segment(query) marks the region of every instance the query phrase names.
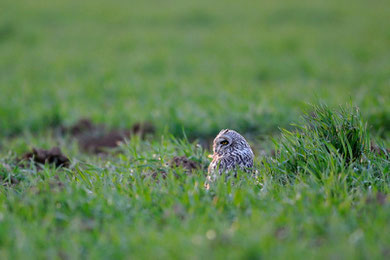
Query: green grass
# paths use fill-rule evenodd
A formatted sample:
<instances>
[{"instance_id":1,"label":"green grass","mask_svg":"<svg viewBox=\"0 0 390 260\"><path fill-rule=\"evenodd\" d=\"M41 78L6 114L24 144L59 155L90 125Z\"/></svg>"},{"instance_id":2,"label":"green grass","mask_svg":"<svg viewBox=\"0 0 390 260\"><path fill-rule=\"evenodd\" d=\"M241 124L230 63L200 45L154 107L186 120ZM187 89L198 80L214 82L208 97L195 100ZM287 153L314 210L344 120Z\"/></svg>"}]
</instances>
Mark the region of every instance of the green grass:
<instances>
[{"instance_id":1,"label":"green grass","mask_svg":"<svg viewBox=\"0 0 390 260\"><path fill-rule=\"evenodd\" d=\"M55 169L47 165L43 170L19 168L13 164L11 159L3 160L1 171L4 179L9 181L10 176L20 180L20 184L2 187L1 206L1 256L8 258L22 258L26 256L57 258L126 258L130 257L149 258L200 258L204 257L221 258L303 258L384 258L388 252L390 204L379 197L389 193L390 175L389 153L378 154L367 147L365 142L370 141L358 113L349 114L338 113L323 106L315 109L317 124L304 126L295 133L285 131L277 145L276 157L267 157L257 161L257 177L241 173L236 180L221 178L207 190L203 187L205 182L204 171L200 170L189 176L180 169L172 170L166 165L174 155L184 155L206 167L208 162L207 153L199 146L170 138L152 141L142 141L135 138L121 148L122 153L109 159L103 159L90 163L80 162L68 169ZM334 118L336 114L354 130L352 136L337 135L349 148L338 148L330 142L334 136L322 136L317 127ZM151 172L168 171L168 179L151 178ZM333 122L329 125L338 129L340 124ZM285 166L294 163L299 167ZM359 144L353 145L354 139Z\"/></svg>"},{"instance_id":2,"label":"green grass","mask_svg":"<svg viewBox=\"0 0 390 260\"><path fill-rule=\"evenodd\" d=\"M188 133L196 136L213 135L222 127L228 126L241 131L268 133L295 120L306 103L320 99L331 105L339 105L352 99L377 130L389 130L389 117L390 29L387 22L390 11L388 1L377 1L375 5L361 1L291 1L287 3L240 1L222 1L211 4L207 1L154 1L130 3L126 1L53 1L18 1L4 0L1 4L2 13L0 23L0 77L1 95L0 100L1 130L7 134L29 130L39 131L58 121L70 123L82 116L89 116L98 121L117 126L131 125L135 121L151 119L162 129L169 125L171 133L181 134L183 126Z\"/></svg>"},{"instance_id":3,"label":"green grass","mask_svg":"<svg viewBox=\"0 0 390 260\"><path fill-rule=\"evenodd\" d=\"M390 180L389 155L385 148L390 145L390 28L388 24L390 5L387 1L268 1L120 1L20 1L2 0L0 6L0 173L4 185L0 187L0 258L108 258L234 258L257 259L261 258L380 259L390 256ZM240 173L237 179L219 180L208 191L203 187L210 151L183 137L183 131L189 140L213 138L222 128L232 128L244 134L253 146L256 157L256 178ZM145 141L134 137L114 152L102 157L81 152L75 141L68 137L53 135L53 127L71 124L84 116L111 127L129 128L136 121L151 121L157 128L156 134ZM20 168L14 159L32 147L48 148L58 145L71 159L71 167L56 169L51 166ZM176 155L185 155L201 165L202 169L188 176L182 169L169 169L167 163ZM151 173L168 171L168 178L155 180ZM379 144L378 149L371 149L371 143Z\"/></svg>"}]
</instances>

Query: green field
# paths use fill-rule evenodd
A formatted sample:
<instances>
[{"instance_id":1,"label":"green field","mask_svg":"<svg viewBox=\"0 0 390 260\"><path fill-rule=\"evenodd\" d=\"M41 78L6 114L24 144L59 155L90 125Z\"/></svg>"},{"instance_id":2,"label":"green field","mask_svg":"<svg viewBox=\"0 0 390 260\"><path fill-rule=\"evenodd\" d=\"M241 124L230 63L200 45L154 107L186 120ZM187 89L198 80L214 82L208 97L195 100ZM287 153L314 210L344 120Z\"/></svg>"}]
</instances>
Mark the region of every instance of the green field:
<instances>
[{"instance_id":1,"label":"green field","mask_svg":"<svg viewBox=\"0 0 390 260\"><path fill-rule=\"evenodd\" d=\"M390 161L386 147L390 147L390 2L385 0L306 1L205 1L153 0L149 1L1 0L0 5L0 182L0 258L17 259L35 258L82 259L88 258L205 259L213 258L372 259L390 258ZM248 139L256 155L256 178L240 173L237 179L220 179L207 191L204 186L212 139L223 128L235 129ZM72 136L57 133L59 128L71 126L83 117L113 129L126 129L138 122L151 122L157 130L145 139L134 137L111 152L98 155L83 151ZM17 159L34 147L48 149L59 146L72 163L66 168L55 168L52 164L20 166ZM198 163L201 168L189 175L180 168L170 169L169 162L173 157L184 155ZM167 179L152 174L166 172ZM308 110L306 121L301 117ZM329 106L313 107L309 104Z\"/></svg>"}]
</instances>

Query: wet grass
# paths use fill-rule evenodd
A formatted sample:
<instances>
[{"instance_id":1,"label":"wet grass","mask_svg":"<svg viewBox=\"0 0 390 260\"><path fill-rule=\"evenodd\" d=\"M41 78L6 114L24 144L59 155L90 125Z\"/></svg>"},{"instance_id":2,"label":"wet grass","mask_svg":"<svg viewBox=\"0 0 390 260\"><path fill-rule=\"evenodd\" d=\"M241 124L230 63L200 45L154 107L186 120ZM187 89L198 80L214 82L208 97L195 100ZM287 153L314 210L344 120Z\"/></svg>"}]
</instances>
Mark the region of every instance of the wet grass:
<instances>
[{"instance_id":1,"label":"wet grass","mask_svg":"<svg viewBox=\"0 0 390 260\"><path fill-rule=\"evenodd\" d=\"M108 123L114 127L129 127L135 122L148 120L154 122L161 132L168 126L171 133L181 136L183 127L189 136L213 136L219 129L228 126L241 132L264 133L275 132L281 126L286 127L298 117L307 102L324 101L333 107L351 100L359 107L374 129L384 132L389 130L389 59L390 29L386 26L389 9L387 1L379 1L372 5L363 1L340 3L336 1L298 1L283 5L271 1L239 3L232 1L210 5L207 1L186 2L170 1L163 3L130 3L118 0L111 4L100 1L58 1L50 3L37 1L33 4L4 0L1 5L5 12L0 19L0 79L1 93L0 98L1 134L10 135L28 130L37 132L59 122L70 124L83 117L88 117L98 122Z\"/></svg>"},{"instance_id":2,"label":"wet grass","mask_svg":"<svg viewBox=\"0 0 390 260\"><path fill-rule=\"evenodd\" d=\"M0 171L3 185L0 198L2 207L0 240L2 247L1 256L8 258L22 258L26 256L40 258L125 258L129 257L150 258L192 257L231 258L299 258L303 257L386 258L388 251L389 232L387 223L390 216L389 186L390 182L389 152L378 153L367 145L371 140L359 115L354 109L334 110L322 106L313 112L315 123L304 125L294 133L285 130L276 142L276 156L257 157L256 176L241 173L237 178L225 179L221 178L208 189L204 188L206 168L209 162L208 153L198 145L171 137L158 140L143 141L136 137L120 147L120 152L107 157L81 160L76 156L69 168L54 168L48 164L42 168L35 165L26 168L16 165L11 156L2 159ZM185 156L199 165L198 170L187 172L181 168L170 168L170 161L175 156ZM335 134L321 129L327 123L336 129L347 124L352 134L343 129ZM336 148L339 140L346 145ZM342 121L328 121L337 117Z\"/></svg>"},{"instance_id":3,"label":"wet grass","mask_svg":"<svg viewBox=\"0 0 390 260\"><path fill-rule=\"evenodd\" d=\"M388 24L390 5L385 1L294 1L286 2L264 1L256 3L252 1L142 1L132 2L120 1L5 1L0 2L0 10L8 10L0 15L0 183L0 258L57 258L61 259L110 258L296 258L368 258L373 259L388 258L390 254L389 139L390 91L390 28ZM256 177L239 174L238 179L218 180L208 191L203 187L210 151L210 140L223 128L233 128L246 136L256 153ZM112 129L129 129L138 122L151 122L156 128L155 134L144 139L136 136L107 154L84 153L73 136L58 134L58 128L69 127L83 117ZM56 168L52 165L17 164L17 158L35 147L48 150L57 146L71 160L68 168ZM183 156L197 166L194 172L171 166L173 158Z\"/></svg>"}]
</instances>

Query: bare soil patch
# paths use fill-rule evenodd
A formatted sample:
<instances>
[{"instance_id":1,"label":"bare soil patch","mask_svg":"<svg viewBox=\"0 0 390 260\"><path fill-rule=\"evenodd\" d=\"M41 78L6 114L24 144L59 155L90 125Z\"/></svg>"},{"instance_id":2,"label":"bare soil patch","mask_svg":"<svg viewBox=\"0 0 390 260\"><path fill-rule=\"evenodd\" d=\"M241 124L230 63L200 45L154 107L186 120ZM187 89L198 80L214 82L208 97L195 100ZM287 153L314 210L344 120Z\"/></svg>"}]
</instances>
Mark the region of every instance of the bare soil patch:
<instances>
[{"instance_id":1,"label":"bare soil patch","mask_svg":"<svg viewBox=\"0 0 390 260\"><path fill-rule=\"evenodd\" d=\"M78 138L79 145L82 150L86 152L99 153L104 153L107 149L114 148L120 145L120 143L125 141L125 140L130 138L131 134L129 131L125 130L120 131L118 130L113 130L105 134L93 136L88 136L88 135Z\"/></svg>"},{"instance_id":2,"label":"bare soil patch","mask_svg":"<svg viewBox=\"0 0 390 260\"><path fill-rule=\"evenodd\" d=\"M37 148L33 148L32 151L24 154L19 161L23 163L24 162L31 162L31 161L38 164L46 164L46 163L55 165L57 167L68 167L70 163L70 160L62 153L61 149L57 147L53 147L52 149L48 150Z\"/></svg>"},{"instance_id":3,"label":"bare soil patch","mask_svg":"<svg viewBox=\"0 0 390 260\"><path fill-rule=\"evenodd\" d=\"M144 138L148 135L155 133L155 129L154 125L149 122L139 122L134 124L131 129L116 129L106 130L109 128L102 124L97 124L93 123L90 119L85 118L81 119L73 125L67 128L62 126L61 132L69 135L77 140L81 149L85 152L96 153L105 153L109 149L115 148L119 146L122 141L123 143L126 139L130 139L134 135L138 135L142 138Z\"/></svg>"},{"instance_id":4,"label":"bare soil patch","mask_svg":"<svg viewBox=\"0 0 390 260\"><path fill-rule=\"evenodd\" d=\"M187 158L186 156L176 156L170 161L169 166L172 168L176 168L181 167L186 170L186 172L190 173L191 172L194 170L200 169L200 167L199 163L196 162Z\"/></svg>"}]
</instances>

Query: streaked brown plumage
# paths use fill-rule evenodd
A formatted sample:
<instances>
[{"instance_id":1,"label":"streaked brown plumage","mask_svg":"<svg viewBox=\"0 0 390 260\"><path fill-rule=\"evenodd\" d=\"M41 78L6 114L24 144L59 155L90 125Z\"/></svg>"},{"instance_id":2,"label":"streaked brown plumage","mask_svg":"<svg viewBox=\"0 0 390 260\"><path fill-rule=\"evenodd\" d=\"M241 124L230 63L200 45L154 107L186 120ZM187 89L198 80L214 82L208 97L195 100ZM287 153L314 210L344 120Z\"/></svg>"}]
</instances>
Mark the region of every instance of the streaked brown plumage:
<instances>
[{"instance_id":1,"label":"streaked brown plumage","mask_svg":"<svg viewBox=\"0 0 390 260\"><path fill-rule=\"evenodd\" d=\"M225 129L221 130L214 140L213 145L213 159L209 166L208 171L208 180L213 180L216 176L221 175L226 172L232 171L236 171L238 169L243 170L249 172L253 165L254 154L250 146L243 136L233 130Z\"/></svg>"}]
</instances>

